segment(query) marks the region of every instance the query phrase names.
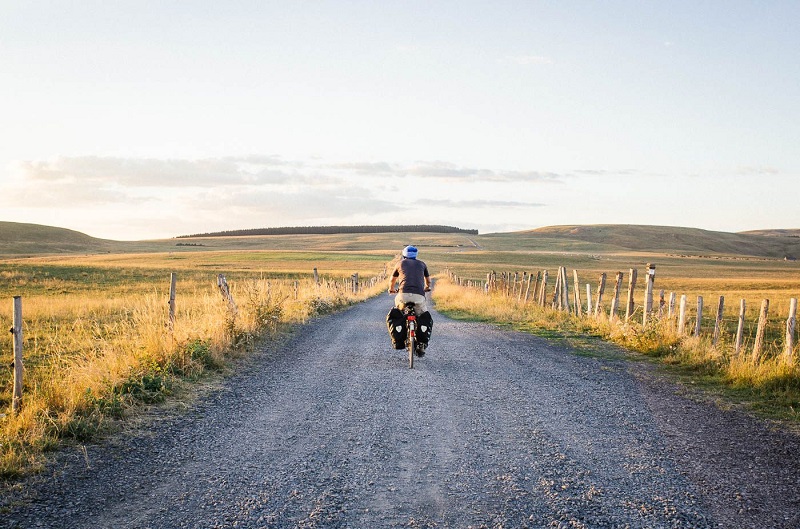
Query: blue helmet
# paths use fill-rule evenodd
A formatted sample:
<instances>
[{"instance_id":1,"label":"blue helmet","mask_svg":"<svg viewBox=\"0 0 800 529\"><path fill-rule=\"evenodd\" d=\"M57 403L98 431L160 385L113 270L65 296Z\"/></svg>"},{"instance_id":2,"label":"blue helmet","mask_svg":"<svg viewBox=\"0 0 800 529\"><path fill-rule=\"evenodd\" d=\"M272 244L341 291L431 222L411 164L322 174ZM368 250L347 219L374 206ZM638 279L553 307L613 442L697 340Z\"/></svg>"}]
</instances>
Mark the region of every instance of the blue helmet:
<instances>
[{"instance_id":1,"label":"blue helmet","mask_svg":"<svg viewBox=\"0 0 800 529\"><path fill-rule=\"evenodd\" d=\"M407 246L403 249L402 254L402 256L406 258L415 259L416 259L418 252L417 248L413 246Z\"/></svg>"}]
</instances>

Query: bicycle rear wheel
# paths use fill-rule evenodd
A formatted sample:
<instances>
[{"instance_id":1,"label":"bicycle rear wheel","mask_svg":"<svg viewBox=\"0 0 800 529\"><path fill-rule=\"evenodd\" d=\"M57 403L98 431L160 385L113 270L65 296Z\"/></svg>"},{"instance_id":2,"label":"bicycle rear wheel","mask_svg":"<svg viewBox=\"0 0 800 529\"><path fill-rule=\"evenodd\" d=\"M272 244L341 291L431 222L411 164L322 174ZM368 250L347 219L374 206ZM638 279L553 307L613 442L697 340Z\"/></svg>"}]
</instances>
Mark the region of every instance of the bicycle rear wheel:
<instances>
[{"instance_id":1,"label":"bicycle rear wheel","mask_svg":"<svg viewBox=\"0 0 800 529\"><path fill-rule=\"evenodd\" d=\"M413 336L409 336L407 342L408 346L409 360L409 368L413 370L414 364L414 359L416 347L416 338Z\"/></svg>"}]
</instances>

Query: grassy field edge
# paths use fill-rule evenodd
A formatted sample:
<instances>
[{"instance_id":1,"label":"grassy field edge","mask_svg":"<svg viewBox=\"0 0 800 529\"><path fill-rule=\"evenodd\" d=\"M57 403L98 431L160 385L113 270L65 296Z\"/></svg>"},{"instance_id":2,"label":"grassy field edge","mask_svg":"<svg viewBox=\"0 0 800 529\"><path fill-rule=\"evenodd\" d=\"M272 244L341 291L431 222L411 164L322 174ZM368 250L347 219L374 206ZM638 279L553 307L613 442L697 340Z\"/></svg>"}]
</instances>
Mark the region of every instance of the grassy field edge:
<instances>
[{"instance_id":1,"label":"grassy field edge","mask_svg":"<svg viewBox=\"0 0 800 529\"><path fill-rule=\"evenodd\" d=\"M436 310L455 319L484 322L539 336L545 339L567 345L580 355L612 357L628 361L647 360L661 367L663 372L675 377L687 386L701 390L715 401L722 401L726 407L735 407L766 418L785 422L793 427L800 426L800 371L796 363L786 361L780 357L768 358L756 366L741 358L732 358L710 344L709 340L686 336L679 336L668 322L659 322L645 329L604 318L595 321L575 317L560 311L511 300L504 296L489 295L459 286L441 278L437 281L434 296ZM620 347L629 354L619 354L599 345L598 341Z\"/></svg>"},{"instance_id":2,"label":"grassy field edge","mask_svg":"<svg viewBox=\"0 0 800 529\"><path fill-rule=\"evenodd\" d=\"M240 306L234 316L220 299L205 295L179 312L177 327L182 330L173 334L163 325L163 306L159 299L138 300L138 305L102 314L109 321L100 324L96 313L76 319L88 323L87 341L70 343L77 352L71 355L51 355L26 369L26 388L20 413L14 414L10 411L0 414L0 480L9 483L42 470L49 458L47 454L67 445L94 441L136 422L145 409L172 405L192 394L196 386L227 373L256 349L279 341L311 319L334 313L377 295L384 288L375 286L354 293L338 288L327 289L309 286L301 290L299 297L291 292L291 286L275 281L252 280L239 283ZM77 327L73 327L69 338L75 337ZM36 324L52 318L50 314ZM101 336L106 327L112 331Z\"/></svg>"}]
</instances>

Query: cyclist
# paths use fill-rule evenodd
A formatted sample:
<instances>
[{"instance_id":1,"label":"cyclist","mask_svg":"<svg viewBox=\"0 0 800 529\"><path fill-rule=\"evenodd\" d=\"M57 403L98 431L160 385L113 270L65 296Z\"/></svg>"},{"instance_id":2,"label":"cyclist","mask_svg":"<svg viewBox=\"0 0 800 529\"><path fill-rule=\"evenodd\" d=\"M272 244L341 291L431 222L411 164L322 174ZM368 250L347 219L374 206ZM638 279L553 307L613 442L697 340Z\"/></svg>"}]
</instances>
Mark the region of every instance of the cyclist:
<instances>
[{"instance_id":1,"label":"cyclist","mask_svg":"<svg viewBox=\"0 0 800 529\"><path fill-rule=\"evenodd\" d=\"M387 324L395 349L402 349L405 338L405 330L402 335L396 335L395 330L399 331L403 327L404 316L402 310L406 303L414 302L414 311L417 317L419 326L417 336L416 355L420 357L424 355L432 332L433 322L431 315L428 311L425 293L431 290L431 281L427 267L424 262L417 259L418 249L413 246L406 246L402 252L402 259L393 272L389 289L389 294L395 294L395 306L387 317Z\"/></svg>"},{"instance_id":2,"label":"cyclist","mask_svg":"<svg viewBox=\"0 0 800 529\"><path fill-rule=\"evenodd\" d=\"M422 261L417 259L418 251L415 246L406 246L402 252L402 259L393 272L389 289L389 294L397 294L395 298L395 306L400 309L408 302L413 302L415 306L415 312L418 316L427 311L425 292L430 291L431 287L430 277L426 264Z\"/></svg>"}]
</instances>

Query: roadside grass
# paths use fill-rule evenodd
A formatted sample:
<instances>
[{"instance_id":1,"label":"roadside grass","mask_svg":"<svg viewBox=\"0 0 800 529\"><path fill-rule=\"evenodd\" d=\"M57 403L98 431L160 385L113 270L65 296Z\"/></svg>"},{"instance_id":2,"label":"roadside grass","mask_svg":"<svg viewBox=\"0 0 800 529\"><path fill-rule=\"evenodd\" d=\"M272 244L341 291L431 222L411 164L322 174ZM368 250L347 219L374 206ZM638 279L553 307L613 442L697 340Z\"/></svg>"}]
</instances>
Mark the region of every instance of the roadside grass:
<instances>
[{"instance_id":1,"label":"roadside grass","mask_svg":"<svg viewBox=\"0 0 800 529\"><path fill-rule=\"evenodd\" d=\"M168 327L169 268L162 268L159 255L150 263L142 256L116 257L113 264L86 257L0 261L0 301L0 324L7 330L11 325L12 295L23 295L24 381L23 406L18 414L10 412L13 380L8 369L0 379L0 478L14 478L42 468L47 452L66 442L85 442L118 427L121 422L135 417L141 408L175 398L182 386L228 366L233 359L249 354L261 340L277 339L286 327L358 302L386 289L381 282L354 295L347 281L356 271L363 280L382 274L385 262L373 255L325 261L313 253L289 262L270 256L260 260L234 252L219 261L236 263L236 271L226 275L238 310L234 317L216 287L216 274L204 269L205 262L186 263L179 269L174 331ZM11 334L0 335L0 358L6 367L13 361ZM316 286L310 272L318 265L322 283ZM326 266L332 262L343 267L332 272ZM279 270L273 276L260 270L275 268Z\"/></svg>"},{"instance_id":2,"label":"roadside grass","mask_svg":"<svg viewBox=\"0 0 800 529\"><path fill-rule=\"evenodd\" d=\"M486 294L478 290L455 285L445 278L437 280L435 295L436 309L451 317L508 325L517 330L528 332L571 347L580 355L636 360L637 356L620 351L614 346L606 347L597 343L601 340L644 355L638 358L648 358L659 363L688 384L718 395L730 404L742 406L770 418L800 422L800 367L797 362L785 358L779 341L774 334L768 342L762 360L757 363L752 362L747 348L739 355L733 355L730 340L724 340L713 346L709 337L680 336L677 332L673 321L655 319L645 327L633 322L627 324L619 319L612 321L606 315L599 318L579 318L564 312L514 299L498 294Z\"/></svg>"}]
</instances>

